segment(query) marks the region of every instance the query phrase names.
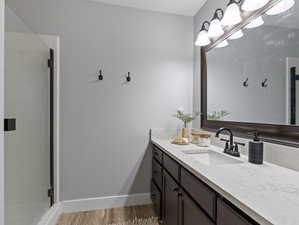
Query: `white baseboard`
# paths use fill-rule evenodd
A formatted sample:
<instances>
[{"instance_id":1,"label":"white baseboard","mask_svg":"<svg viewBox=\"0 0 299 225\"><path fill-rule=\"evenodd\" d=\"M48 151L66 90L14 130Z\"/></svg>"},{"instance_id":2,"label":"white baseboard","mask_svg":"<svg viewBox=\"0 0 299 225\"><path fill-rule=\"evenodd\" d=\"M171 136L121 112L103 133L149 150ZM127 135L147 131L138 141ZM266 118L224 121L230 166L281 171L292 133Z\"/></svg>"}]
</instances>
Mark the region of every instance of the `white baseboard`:
<instances>
[{"instance_id":1,"label":"white baseboard","mask_svg":"<svg viewBox=\"0 0 299 225\"><path fill-rule=\"evenodd\" d=\"M75 200L63 201L61 202L62 210L64 213L73 212L88 211L93 210L106 209L122 207L138 205L152 204L151 200L150 195L149 193L141 193L143 194L124 195L118 196L114 196L95 198L81 199Z\"/></svg>"},{"instance_id":2,"label":"white baseboard","mask_svg":"<svg viewBox=\"0 0 299 225\"><path fill-rule=\"evenodd\" d=\"M65 213L96 210L122 207L138 205L144 205L152 203L149 193L145 193L141 194L125 195L117 196L113 196L96 198L80 199L75 200L63 201L52 206L46 213L42 218L38 224L39 225L56 225L60 216Z\"/></svg>"},{"instance_id":3,"label":"white baseboard","mask_svg":"<svg viewBox=\"0 0 299 225\"><path fill-rule=\"evenodd\" d=\"M56 203L50 208L42 218L38 224L39 225L56 225L61 214L63 213L62 208L60 203Z\"/></svg>"}]
</instances>

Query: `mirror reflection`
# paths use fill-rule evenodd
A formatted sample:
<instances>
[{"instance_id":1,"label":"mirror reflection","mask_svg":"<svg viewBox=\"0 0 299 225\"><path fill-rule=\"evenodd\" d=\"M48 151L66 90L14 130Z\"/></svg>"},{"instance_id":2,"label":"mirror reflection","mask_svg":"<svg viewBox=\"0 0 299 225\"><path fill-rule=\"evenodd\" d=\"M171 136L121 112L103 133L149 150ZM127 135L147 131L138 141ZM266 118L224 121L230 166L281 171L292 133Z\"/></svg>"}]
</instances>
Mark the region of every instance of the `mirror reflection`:
<instances>
[{"instance_id":1,"label":"mirror reflection","mask_svg":"<svg viewBox=\"0 0 299 225\"><path fill-rule=\"evenodd\" d=\"M241 31L236 32L227 40L221 43L215 48L207 52L207 106L208 120L217 120L257 123L294 125L299 124L299 28L298 24L299 18L299 11L298 4L282 14L274 15L270 15L266 14L249 24Z\"/></svg>"}]
</instances>

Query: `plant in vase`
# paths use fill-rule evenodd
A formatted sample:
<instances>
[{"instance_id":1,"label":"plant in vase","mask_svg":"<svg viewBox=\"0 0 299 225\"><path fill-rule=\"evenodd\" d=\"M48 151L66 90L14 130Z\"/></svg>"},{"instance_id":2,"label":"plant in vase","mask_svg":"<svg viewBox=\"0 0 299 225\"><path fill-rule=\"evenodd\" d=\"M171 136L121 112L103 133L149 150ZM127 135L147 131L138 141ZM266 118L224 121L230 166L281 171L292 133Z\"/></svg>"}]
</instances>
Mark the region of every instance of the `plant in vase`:
<instances>
[{"instance_id":1,"label":"plant in vase","mask_svg":"<svg viewBox=\"0 0 299 225\"><path fill-rule=\"evenodd\" d=\"M188 128L188 124L195 120L200 114L199 112L198 112L194 114L185 114L183 108L179 108L174 116L176 118L182 121L184 125L184 128L182 130L182 137L185 138L190 138L190 133Z\"/></svg>"}]
</instances>

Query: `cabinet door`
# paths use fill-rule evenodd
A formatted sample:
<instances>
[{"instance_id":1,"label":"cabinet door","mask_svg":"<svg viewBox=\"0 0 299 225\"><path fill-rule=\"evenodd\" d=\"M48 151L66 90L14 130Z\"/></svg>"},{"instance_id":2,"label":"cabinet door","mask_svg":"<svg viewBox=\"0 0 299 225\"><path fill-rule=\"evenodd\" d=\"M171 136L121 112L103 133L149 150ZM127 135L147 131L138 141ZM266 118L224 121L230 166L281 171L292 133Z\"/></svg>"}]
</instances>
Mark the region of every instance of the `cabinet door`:
<instances>
[{"instance_id":1,"label":"cabinet door","mask_svg":"<svg viewBox=\"0 0 299 225\"><path fill-rule=\"evenodd\" d=\"M211 221L202 211L192 199L184 192L183 192L179 195L181 195L180 200L181 210L181 225L213 225L213 223Z\"/></svg>"},{"instance_id":2,"label":"cabinet door","mask_svg":"<svg viewBox=\"0 0 299 225\"><path fill-rule=\"evenodd\" d=\"M151 187L151 197L155 211L158 217L161 218L161 193L160 191L154 182L152 180Z\"/></svg>"},{"instance_id":3,"label":"cabinet door","mask_svg":"<svg viewBox=\"0 0 299 225\"><path fill-rule=\"evenodd\" d=\"M164 224L167 225L179 225L178 221L179 215L179 201L178 197L179 187L173 179L165 171L164 176L164 212L163 216Z\"/></svg>"},{"instance_id":4,"label":"cabinet door","mask_svg":"<svg viewBox=\"0 0 299 225\"><path fill-rule=\"evenodd\" d=\"M217 224L220 225L256 225L257 223L250 221L230 206L224 201L222 199L218 198L217 203Z\"/></svg>"},{"instance_id":5,"label":"cabinet door","mask_svg":"<svg viewBox=\"0 0 299 225\"><path fill-rule=\"evenodd\" d=\"M162 168L158 162L154 159L152 161L152 178L155 182L159 189L162 190Z\"/></svg>"}]
</instances>

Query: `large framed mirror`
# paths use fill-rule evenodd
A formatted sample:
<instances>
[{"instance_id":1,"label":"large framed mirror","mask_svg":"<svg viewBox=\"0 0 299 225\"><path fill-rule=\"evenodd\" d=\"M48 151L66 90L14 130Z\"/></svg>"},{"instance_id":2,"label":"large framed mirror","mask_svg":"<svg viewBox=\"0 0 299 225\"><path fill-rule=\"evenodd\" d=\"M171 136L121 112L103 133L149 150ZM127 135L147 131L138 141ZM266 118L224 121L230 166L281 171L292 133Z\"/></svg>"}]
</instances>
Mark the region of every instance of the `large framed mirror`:
<instances>
[{"instance_id":1,"label":"large framed mirror","mask_svg":"<svg viewBox=\"0 0 299 225\"><path fill-rule=\"evenodd\" d=\"M202 119L201 124L204 129L213 130L223 127L231 128L240 136L247 136L254 131L258 131L265 141L294 146L299 146L299 4L295 4L292 8L282 13L269 13L273 6L279 4L279 0L273 0L259 10L244 15L241 23L231 27L220 37L215 39L208 46L201 48L201 72L202 76L201 89Z\"/></svg>"}]
</instances>

